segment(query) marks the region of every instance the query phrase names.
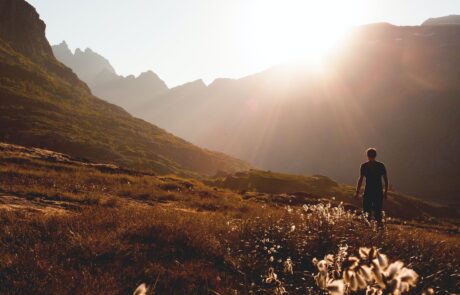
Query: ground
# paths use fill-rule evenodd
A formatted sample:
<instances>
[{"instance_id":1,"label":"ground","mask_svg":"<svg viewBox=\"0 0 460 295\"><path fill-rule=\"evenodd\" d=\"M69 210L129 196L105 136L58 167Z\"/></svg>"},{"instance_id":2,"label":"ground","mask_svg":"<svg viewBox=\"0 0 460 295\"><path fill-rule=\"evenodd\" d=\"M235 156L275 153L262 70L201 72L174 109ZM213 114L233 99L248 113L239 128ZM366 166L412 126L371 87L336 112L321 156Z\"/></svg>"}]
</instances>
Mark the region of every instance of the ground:
<instances>
[{"instance_id":1,"label":"ground","mask_svg":"<svg viewBox=\"0 0 460 295\"><path fill-rule=\"evenodd\" d=\"M404 220L395 216L387 218L386 231L377 231L373 225L365 222L352 203L341 205L347 196L336 191L337 197L328 199L319 192L273 193L229 187L223 179L201 181L134 171L113 166L82 161L65 155L44 150L0 144L0 244L0 294L131 294L141 282L148 284L151 294L272 294L277 286L267 280L270 267L277 274L279 283L291 294L321 293L314 279L317 269L311 260L338 251L339 247L346 247L350 254L357 255L359 247L376 246L393 261L399 260L420 275L417 285L411 290L415 295L431 287L439 293L457 292L460 287L460 237L458 225L453 219L444 220L439 217L429 217L426 210L414 219ZM292 274L283 272L288 257L294 265ZM335 183L319 177L320 183L336 187ZM266 177L268 172L250 172Z\"/></svg>"}]
</instances>

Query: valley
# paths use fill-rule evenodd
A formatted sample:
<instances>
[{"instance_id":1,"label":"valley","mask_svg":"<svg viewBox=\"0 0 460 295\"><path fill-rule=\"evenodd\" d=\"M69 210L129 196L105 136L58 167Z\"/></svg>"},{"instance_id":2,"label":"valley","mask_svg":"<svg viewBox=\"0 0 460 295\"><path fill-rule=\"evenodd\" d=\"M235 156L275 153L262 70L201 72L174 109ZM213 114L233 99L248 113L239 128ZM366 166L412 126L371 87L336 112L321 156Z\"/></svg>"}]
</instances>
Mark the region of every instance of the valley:
<instances>
[{"instance_id":1,"label":"valley","mask_svg":"<svg viewBox=\"0 0 460 295\"><path fill-rule=\"evenodd\" d=\"M141 82L111 93L100 91L104 85L93 79L86 80L89 85L104 98L120 105L136 116L158 125L195 144L231 155L261 169L308 175L317 174L329 176L342 182L352 184L358 176L353 173L363 160L363 152L369 146L377 147L381 154L381 160L388 165L392 184L395 189L430 201L457 206L459 192L457 167L460 162L458 134L460 102L457 98L460 92L457 79L460 74L460 26L454 25L400 27L385 23L357 27L339 52L331 54L319 68L308 65L279 65L262 72L238 79L217 79L207 86L200 80L166 90L159 76L150 74L151 89L147 90ZM74 68L77 73L81 68Z\"/></svg>"},{"instance_id":2,"label":"valley","mask_svg":"<svg viewBox=\"0 0 460 295\"><path fill-rule=\"evenodd\" d=\"M50 46L46 26L35 7L25 0L0 0L0 295L63 294L81 295L104 294L160 295L165 294L261 294L336 294L456 294L460 288L460 213L458 209L459 120L460 28L457 16L432 18L420 26L404 27L381 23L357 27L341 54L331 56L325 68L282 65L239 79L219 78L207 86L201 79L171 89L155 72L146 71L139 75L121 76L105 57L90 49L71 51L66 43ZM381 224L363 213L363 200L354 187L365 148L377 145L380 158L388 167L391 185L381 211L374 203L374 216L385 215ZM48 8L49 3L33 1ZM91 2L93 10L100 2Z\"/></svg>"}]
</instances>

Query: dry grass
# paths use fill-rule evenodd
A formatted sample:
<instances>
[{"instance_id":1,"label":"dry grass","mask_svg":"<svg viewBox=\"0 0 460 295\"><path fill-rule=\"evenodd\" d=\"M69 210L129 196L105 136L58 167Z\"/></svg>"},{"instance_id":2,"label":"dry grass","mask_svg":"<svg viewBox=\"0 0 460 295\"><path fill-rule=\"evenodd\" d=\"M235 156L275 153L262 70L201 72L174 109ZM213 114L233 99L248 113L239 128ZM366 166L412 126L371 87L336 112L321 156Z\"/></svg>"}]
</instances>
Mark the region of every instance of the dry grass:
<instances>
[{"instance_id":1,"label":"dry grass","mask_svg":"<svg viewBox=\"0 0 460 295\"><path fill-rule=\"evenodd\" d=\"M167 294L174 293L183 294L204 293L206 288L214 287L213 281L206 281L218 276L219 271L225 270L225 259L218 238L226 228L221 216L213 214L192 214L159 208L139 209L112 209L97 207L85 211L75 216L56 216L24 215L14 212L3 213L0 217L2 224L0 239L3 246L1 252L0 289L2 294L128 294L134 290L137 283L144 281L151 282L160 275L156 289L159 294Z\"/></svg>"},{"instance_id":2,"label":"dry grass","mask_svg":"<svg viewBox=\"0 0 460 295\"><path fill-rule=\"evenodd\" d=\"M290 294L321 293L314 280L316 269L311 259L336 252L339 245L348 245L351 253L363 246L376 246L395 260L401 260L421 276L414 292L419 293L429 287L439 292L455 292L459 289L460 251L460 238L457 231L424 229L416 223L406 224L398 220L390 220L384 232L376 231L353 212L321 205L309 206L306 211L301 206L285 207L284 202L279 203L269 199L248 198L226 189L207 186L198 181L172 176L161 177L97 165L38 157L12 152L0 153L0 195L11 195L15 198L1 197L0 216L0 294L130 294L140 283L146 283L155 294L236 294L273 294L275 286L265 283L270 266L278 275L278 279ZM293 274L283 274L284 264L289 257L293 263Z\"/></svg>"},{"instance_id":3,"label":"dry grass","mask_svg":"<svg viewBox=\"0 0 460 295\"><path fill-rule=\"evenodd\" d=\"M339 246L346 245L351 253L357 253L359 248L375 246L395 260L401 260L420 275L420 281L414 292L419 295L423 289L432 288L439 292L455 292L460 286L459 278L460 274L460 237L456 234L452 235L436 231L429 231L410 226L388 224L385 231L378 231L375 226L364 221L362 217L343 209L339 210L323 204L308 207L311 209L291 208L282 212L277 211L234 223L235 231L240 231L243 238L236 244L229 240L229 245L233 244L232 253L238 257L239 266L242 271L246 289L258 294L268 294L276 288L264 280L268 275L268 269L273 268L289 294L319 293L314 277L317 270L312 261L313 257L323 257L330 253L336 253ZM284 264L289 257L295 266L293 275L283 274Z\"/></svg>"}]
</instances>

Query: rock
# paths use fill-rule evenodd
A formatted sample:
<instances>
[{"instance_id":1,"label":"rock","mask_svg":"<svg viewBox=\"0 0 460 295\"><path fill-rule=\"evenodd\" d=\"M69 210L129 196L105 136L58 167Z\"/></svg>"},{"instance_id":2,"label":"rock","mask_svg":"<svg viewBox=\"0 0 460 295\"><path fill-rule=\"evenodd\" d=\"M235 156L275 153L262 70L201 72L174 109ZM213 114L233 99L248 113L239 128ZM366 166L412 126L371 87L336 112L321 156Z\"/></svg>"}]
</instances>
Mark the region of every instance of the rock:
<instances>
[{"instance_id":1,"label":"rock","mask_svg":"<svg viewBox=\"0 0 460 295\"><path fill-rule=\"evenodd\" d=\"M25 1L9 0L0 0L0 39L8 42L11 47L24 54L29 56L40 57L49 57L53 56L52 50L45 36L45 31L46 25L40 18L34 7Z\"/></svg>"}]
</instances>

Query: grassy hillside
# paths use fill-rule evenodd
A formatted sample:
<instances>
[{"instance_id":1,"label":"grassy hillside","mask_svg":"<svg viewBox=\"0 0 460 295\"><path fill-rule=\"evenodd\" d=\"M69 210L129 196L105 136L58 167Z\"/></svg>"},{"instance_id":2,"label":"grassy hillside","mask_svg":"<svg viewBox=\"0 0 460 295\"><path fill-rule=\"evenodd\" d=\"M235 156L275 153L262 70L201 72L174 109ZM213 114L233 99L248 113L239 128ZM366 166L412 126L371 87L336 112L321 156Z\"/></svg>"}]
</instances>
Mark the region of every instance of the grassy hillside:
<instances>
[{"instance_id":1,"label":"grassy hillside","mask_svg":"<svg viewBox=\"0 0 460 295\"><path fill-rule=\"evenodd\" d=\"M399 27L386 24L375 24L357 28L344 45L337 48L336 54L328 57L321 68L308 66L278 66L263 72L239 79L218 79L206 87L185 92L174 89L167 93L154 97L149 103L139 107L134 114L155 123L196 144L234 156L264 169L295 174L319 174L329 176L342 182L353 183L356 177L349 171L355 171L363 159L365 148L376 147L380 153L380 159L388 165L394 187L409 194L448 204L458 203L460 191L459 158L460 94L460 26Z\"/></svg>"},{"instance_id":2,"label":"grassy hillside","mask_svg":"<svg viewBox=\"0 0 460 295\"><path fill-rule=\"evenodd\" d=\"M141 282L149 285L154 294L236 294L273 294L278 283L291 294L317 294L321 292L314 280L316 269L311 259L337 252L339 245L346 245L350 254L356 254L360 246L378 246L392 261L400 260L420 275L413 293L418 294L430 287L439 292L455 292L460 286L457 278L460 273L459 248L460 239L458 228L419 222L403 223L397 218L387 219L385 232L375 231L372 224L368 225L359 215L324 202L302 206L294 203L288 206L267 194L265 199L250 198L230 190L208 186L197 181L173 176L158 176L120 168L112 165L82 162L67 155L40 149L0 144L0 249L0 294L130 294ZM275 285L266 281L270 267L278 274L278 281ZM292 274L282 272L288 257L294 263Z\"/></svg>"},{"instance_id":3,"label":"grassy hillside","mask_svg":"<svg viewBox=\"0 0 460 295\"><path fill-rule=\"evenodd\" d=\"M133 117L122 109L93 96L86 85L78 79L74 73L56 60L44 35L44 26L33 8L24 1L12 1L2 0L2 28L0 38L0 140L30 146L50 148L76 156L98 161L115 163L129 167L162 173L190 174L205 174L212 175L219 171L245 170L248 166L243 162L218 153L211 152L197 147L151 124ZM14 29L25 27L25 23L34 29L16 32ZM46 48L37 53L35 48ZM23 39L14 36L24 35ZM11 27L10 31L3 29Z\"/></svg>"},{"instance_id":4,"label":"grassy hillside","mask_svg":"<svg viewBox=\"0 0 460 295\"><path fill-rule=\"evenodd\" d=\"M285 204L294 204L317 203L321 200L326 200L336 204L343 202L346 207L356 209L362 207L362 199L357 199L354 197L355 191L355 187L348 185L340 184L327 177L318 175L314 176L306 176L277 173L269 171L250 170L246 172L240 172L215 179L207 183L217 186L243 192L247 198L255 198L261 200L269 198ZM448 207L422 201L413 197L390 191L387 199L384 204L384 210L391 216L407 219L420 219L433 217L450 218L458 218L459 214L455 208Z\"/></svg>"}]
</instances>

